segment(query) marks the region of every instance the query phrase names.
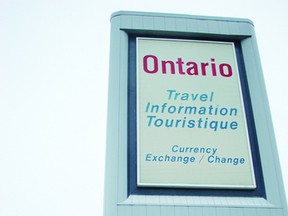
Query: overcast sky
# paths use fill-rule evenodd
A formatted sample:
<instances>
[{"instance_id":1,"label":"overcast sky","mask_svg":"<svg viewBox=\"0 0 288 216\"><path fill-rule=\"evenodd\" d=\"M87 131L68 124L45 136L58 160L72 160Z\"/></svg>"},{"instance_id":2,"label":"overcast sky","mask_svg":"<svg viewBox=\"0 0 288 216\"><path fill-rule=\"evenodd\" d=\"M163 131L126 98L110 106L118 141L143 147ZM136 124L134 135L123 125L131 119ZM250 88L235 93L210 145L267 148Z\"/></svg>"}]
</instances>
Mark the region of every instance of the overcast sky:
<instances>
[{"instance_id":1,"label":"overcast sky","mask_svg":"<svg viewBox=\"0 0 288 216\"><path fill-rule=\"evenodd\" d=\"M140 11L247 18L254 22L274 127L286 191L288 187L288 142L287 124L288 118L288 69L287 65L288 5L287 0L244 0L240 1L222 0L180 0L176 1L156 0L135 1L131 0L105 1L83 0L0 0L0 216L26 216L101 215L103 211L106 119L109 60L110 17L113 12L121 10Z\"/></svg>"}]
</instances>

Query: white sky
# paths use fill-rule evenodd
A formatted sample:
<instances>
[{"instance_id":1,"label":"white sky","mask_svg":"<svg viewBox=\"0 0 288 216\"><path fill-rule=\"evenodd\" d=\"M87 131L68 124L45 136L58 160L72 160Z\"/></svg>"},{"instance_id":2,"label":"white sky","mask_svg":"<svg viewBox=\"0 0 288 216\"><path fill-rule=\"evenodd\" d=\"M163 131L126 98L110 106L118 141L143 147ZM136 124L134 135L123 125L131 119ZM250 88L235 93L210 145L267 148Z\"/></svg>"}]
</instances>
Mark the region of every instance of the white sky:
<instances>
[{"instance_id":1,"label":"white sky","mask_svg":"<svg viewBox=\"0 0 288 216\"><path fill-rule=\"evenodd\" d=\"M269 100L286 191L288 187L287 127L288 117L288 70L287 66L288 4L287 0L244 0L240 1L222 0L181 0L177 1L157 0L147 0L143 1L123 0L116 1L108 0L102 2L94 0L0 0L0 216L23 216L102 215L103 209L106 121L110 32L110 14L116 11L123 10L141 11L248 18L254 22Z\"/></svg>"}]
</instances>

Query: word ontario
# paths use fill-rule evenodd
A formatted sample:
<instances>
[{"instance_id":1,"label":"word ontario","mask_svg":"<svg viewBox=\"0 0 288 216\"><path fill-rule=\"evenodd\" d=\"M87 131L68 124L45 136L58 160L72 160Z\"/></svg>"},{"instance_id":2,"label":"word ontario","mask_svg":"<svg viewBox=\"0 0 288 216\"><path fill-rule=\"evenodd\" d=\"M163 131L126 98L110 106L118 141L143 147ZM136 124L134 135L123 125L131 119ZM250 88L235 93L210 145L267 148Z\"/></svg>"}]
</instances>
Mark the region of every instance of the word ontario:
<instances>
[{"instance_id":1,"label":"word ontario","mask_svg":"<svg viewBox=\"0 0 288 216\"><path fill-rule=\"evenodd\" d=\"M193 61L184 62L182 58L177 58L177 60L159 60L157 56L153 55L145 55L143 58L143 69L146 73L151 74L155 74L162 70L162 74L172 74L189 75L204 76L208 75L217 76L219 75L223 77L231 77L233 73L231 64L226 63L222 63L218 64L214 58L210 58L210 61L206 62L202 62L198 63Z\"/></svg>"}]
</instances>

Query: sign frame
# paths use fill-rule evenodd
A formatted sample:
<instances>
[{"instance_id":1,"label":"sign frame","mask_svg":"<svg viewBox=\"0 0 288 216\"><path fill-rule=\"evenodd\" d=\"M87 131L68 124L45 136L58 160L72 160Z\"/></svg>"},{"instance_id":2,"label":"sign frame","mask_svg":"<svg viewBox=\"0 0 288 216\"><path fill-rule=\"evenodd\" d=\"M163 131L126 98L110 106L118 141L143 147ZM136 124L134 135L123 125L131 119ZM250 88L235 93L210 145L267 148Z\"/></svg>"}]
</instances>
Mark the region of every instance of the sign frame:
<instances>
[{"instance_id":1,"label":"sign frame","mask_svg":"<svg viewBox=\"0 0 288 216\"><path fill-rule=\"evenodd\" d=\"M260 216L264 215L287 216L287 204L277 149L269 107L256 39L253 22L247 19L162 13L120 11L111 14L111 31L108 104L107 121L105 184L104 211L104 216L161 215L172 215L176 216L189 215L200 215L204 216L219 215L246 215ZM185 39L194 39L222 41L230 41L235 42L237 56L241 56L239 67L245 71L244 80L246 79L248 88L242 88L244 94L248 96L251 106L245 107L247 116L248 125L252 124L255 131L256 136L252 136L253 141L258 142L259 152L252 150L252 154L256 153L262 166L256 174L256 190L206 189L161 188L137 187L136 174L136 146L131 144L136 140L136 127L133 127L133 122L136 122L136 92L130 91L136 88L136 76L132 72L135 68L136 58L132 56L136 46L135 36L148 37L161 37ZM262 185L257 180L262 174L263 180ZM254 117L251 123L249 115Z\"/></svg>"},{"instance_id":2,"label":"sign frame","mask_svg":"<svg viewBox=\"0 0 288 216\"><path fill-rule=\"evenodd\" d=\"M215 188L183 187L165 187L157 186L152 187L146 186L145 187L137 185L137 163L134 162L130 163L129 161L137 161L137 128L137 98L136 93L137 93L136 52L136 38L138 37L159 38L187 40L187 37L172 36L168 37L147 34L143 34L142 32L137 34L129 34L128 41L129 52L128 61L128 90L127 88L128 96L127 100L128 108L127 106L128 112L127 139L128 143L128 168L127 172L128 178L128 194L133 195L161 195L198 196L196 195L205 196L210 196L213 194L214 196L249 197L266 197L266 193L264 184L259 148L253 113L252 103L250 96L246 71L244 65L243 55L239 39L229 40L226 38L214 38L216 42L230 42L234 43L239 70L244 72L239 73L240 77L241 86L243 94L244 104L247 117L247 124L249 125L248 129L250 142L252 143L251 148L252 153L256 184L257 186L255 190L250 188L243 189L243 188L224 188L219 187ZM195 40L214 41L213 38L206 38L202 37L188 38L188 40Z\"/></svg>"}]
</instances>

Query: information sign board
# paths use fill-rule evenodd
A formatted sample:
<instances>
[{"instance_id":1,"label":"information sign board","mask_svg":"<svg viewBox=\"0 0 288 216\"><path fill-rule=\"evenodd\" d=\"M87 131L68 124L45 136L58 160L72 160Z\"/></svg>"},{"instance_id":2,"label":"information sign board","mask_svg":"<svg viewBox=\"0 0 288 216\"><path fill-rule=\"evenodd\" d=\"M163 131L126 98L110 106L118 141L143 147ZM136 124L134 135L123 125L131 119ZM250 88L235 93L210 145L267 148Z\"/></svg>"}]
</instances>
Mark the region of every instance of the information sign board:
<instances>
[{"instance_id":1,"label":"information sign board","mask_svg":"<svg viewBox=\"0 0 288 216\"><path fill-rule=\"evenodd\" d=\"M173 187L251 189L256 188L251 152L243 99L235 50L234 43L228 42L150 38L138 37L137 42L137 157L137 186L162 187Z\"/></svg>"}]
</instances>

